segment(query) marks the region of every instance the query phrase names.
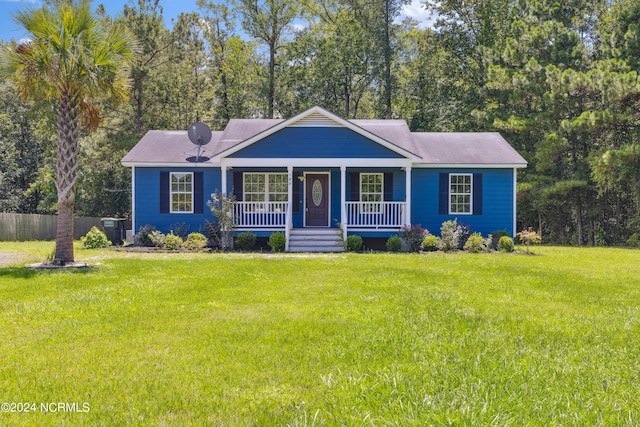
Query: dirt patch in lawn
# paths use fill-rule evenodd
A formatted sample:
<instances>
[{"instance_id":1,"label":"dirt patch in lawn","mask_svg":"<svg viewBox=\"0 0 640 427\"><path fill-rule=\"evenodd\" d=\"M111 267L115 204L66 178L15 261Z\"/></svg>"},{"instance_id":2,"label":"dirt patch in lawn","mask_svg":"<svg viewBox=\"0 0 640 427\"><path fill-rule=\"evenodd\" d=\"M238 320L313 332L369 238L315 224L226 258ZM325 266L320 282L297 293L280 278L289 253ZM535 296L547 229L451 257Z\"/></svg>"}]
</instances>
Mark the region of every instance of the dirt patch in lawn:
<instances>
[{"instance_id":1,"label":"dirt patch in lawn","mask_svg":"<svg viewBox=\"0 0 640 427\"><path fill-rule=\"evenodd\" d=\"M24 254L19 253L15 252L0 252L0 267L4 267L10 265L18 263L23 260L25 259Z\"/></svg>"}]
</instances>

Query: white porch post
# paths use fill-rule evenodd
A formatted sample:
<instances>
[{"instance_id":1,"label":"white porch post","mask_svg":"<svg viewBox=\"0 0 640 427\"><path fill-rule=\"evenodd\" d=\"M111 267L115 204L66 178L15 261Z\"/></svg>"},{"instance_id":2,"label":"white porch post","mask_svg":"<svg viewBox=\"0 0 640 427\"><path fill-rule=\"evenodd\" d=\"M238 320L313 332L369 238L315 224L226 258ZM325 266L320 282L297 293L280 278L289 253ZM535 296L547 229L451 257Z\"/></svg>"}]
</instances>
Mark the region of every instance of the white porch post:
<instances>
[{"instance_id":1,"label":"white porch post","mask_svg":"<svg viewBox=\"0 0 640 427\"><path fill-rule=\"evenodd\" d=\"M225 165L221 165L221 191L220 189L221 194L226 195L228 190L227 189L227 166Z\"/></svg>"},{"instance_id":2,"label":"white porch post","mask_svg":"<svg viewBox=\"0 0 640 427\"><path fill-rule=\"evenodd\" d=\"M404 220L406 225L411 225L411 173L412 169L411 166L407 166L405 169L406 185L405 183L406 191L406 200Z\"/></svg>"},{"instance_id":3,"label":"white porch post","mask_svg":"<svg viewBox=\"0 0 640 427\"><path fill-rule=\"evenodd\" d=\"M517 229L516 231L517 223L517 168L513 168L513 232L512 237L514 238L516 237ZM542 234L542 230L539 230L540 234L541 236Z\"/></svg>"},{"instance_id":4,"label":"white porch post","mask_svg":"<svg viewBox=\"0 0 640 427\"><path fill-rule=\"evenodd\" d=\"M346 242L347 238L347 230L348 226L347 222L346 203L346 166L340 166L341 178L341 220L340 220L342 228L344 241Z\"/></svg>"},{"instance_id":5,"label":"white porch post","mask_svg":"<svg viewBox=\"0 0 640 427\"><path fill-rule=\"evenodd\" d=\"M290 244L290 233L292 225L292 215L293 193L293 166L287 166L288 176L288 197L287 210L285 222L285 239L286 237L285 251L288 252Z\"/></svg>"}]
</instances>

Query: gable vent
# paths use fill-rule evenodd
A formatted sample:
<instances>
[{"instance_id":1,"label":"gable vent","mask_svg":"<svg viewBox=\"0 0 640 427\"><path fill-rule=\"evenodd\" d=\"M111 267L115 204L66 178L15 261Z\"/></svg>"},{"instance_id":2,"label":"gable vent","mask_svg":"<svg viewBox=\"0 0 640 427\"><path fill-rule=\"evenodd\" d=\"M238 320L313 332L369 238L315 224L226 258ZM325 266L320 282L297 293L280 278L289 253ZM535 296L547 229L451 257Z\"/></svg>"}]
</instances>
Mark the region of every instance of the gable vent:
<instances>
[{"instance_id":1,"label":"gable vent","mask_svg":"<svg viewBox=\"0 0 640 427\"><path fill-rule=\"evenodd\" d=\"M333 120L320 113L313 113L289 125L292 127L341 127L341 125Z\"/></svg>"}]
</instances>

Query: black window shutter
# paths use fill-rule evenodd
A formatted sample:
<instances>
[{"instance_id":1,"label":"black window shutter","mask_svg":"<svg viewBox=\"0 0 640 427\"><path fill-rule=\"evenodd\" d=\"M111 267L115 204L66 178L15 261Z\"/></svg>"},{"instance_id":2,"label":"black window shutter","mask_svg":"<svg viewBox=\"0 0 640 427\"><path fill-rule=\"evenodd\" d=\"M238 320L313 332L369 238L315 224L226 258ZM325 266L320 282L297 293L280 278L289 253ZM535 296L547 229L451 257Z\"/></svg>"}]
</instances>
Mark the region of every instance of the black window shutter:
<instances>
[{"instance_id":1,"label":"black window shutter","mask_svg":"<svg viewBox=\"0 0 640 427\"><path fill-rule=\"evenodd\" d=\"M170 176L169 172L160 172L160 213L169 213L170 199Z\"/></svg>"},{"instance_id":2,"label":"black window shutter","mask_svg":"<svg viewBox=\"0 0 640 427\"><path fill-rule=\"evenodd\" d=\"M384 189L383 200L386 201L393 201L393 173L384 173L384 178L383 176L384 184Z\"/></svg>"},{"instance_id":3,"label":"black window shutter","mask_svg":"<svg viewBox=\"0 0 640 427\"><path fill-rule=\"evenodd\" d=\"M299 174L293 174L292 179L292 202L291 200L292 206L292 213L300 213L300 193L301 181L297 178L302 175L298 173Z\"/></svg>"},{"instance_id":4,"label":"black window shutter","mask_svg":"<svg viewBox=\"0 0 640 427\"><path fill-rule=\"evenodd\" d=\"M449 210L449 173L440 173L439 182L439 214L444 215L448 214Z\"/></svg>"},{"instance_id":5,"label":"black window shutter","mask_svg":"<svg viewBox=\"0 0 640 427\"><path fill-rule=\"evenodd\" d=\"M473 176L473 215L482 215L482 173L474 173Z\"/></svg>"},{"instance_id":6,"label":"black window shutter","mask_svg":"<svg viewBox=\"0 0 640 427\"><path fill-rule=\"evenodd\" d=\"M233 172L233 179L232 192L236 199L236 201L243 201L243 173L241 172Z\"/></svg>"},{"instance_id":7,"label":"black window shutter","mask_svg":"<svg viewBox=\"0 0 640 427\"><path fill-rule=\"evenodd\" d=\"M203 172L194 172L194 201L193 199L194 204L193 208L195 214L203 214Z\"/></svg>"},{"instance_id":8,"label":"black window shutter","mask_svg":"<svg viewBox=\"0 0 640 427\"><path fill-rule=\"evenodd\" d=\"M351 172L350 175L350 200L353 201L359 201L360 199L360 174L356 172Z\"/></svg>"}]
</instances>

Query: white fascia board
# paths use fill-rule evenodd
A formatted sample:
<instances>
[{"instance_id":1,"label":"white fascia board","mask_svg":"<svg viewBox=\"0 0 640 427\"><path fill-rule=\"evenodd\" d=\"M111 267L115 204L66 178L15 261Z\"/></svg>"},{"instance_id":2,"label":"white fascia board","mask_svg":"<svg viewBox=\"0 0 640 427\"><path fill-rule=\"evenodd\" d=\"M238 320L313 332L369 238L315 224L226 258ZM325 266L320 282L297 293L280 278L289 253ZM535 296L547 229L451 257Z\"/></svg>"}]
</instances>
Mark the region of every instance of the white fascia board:
<instances>
[{"instance_id":1,"label":"white fascia board","mask_svg":"<svg viewBox=\"0 0 640 427\"><path fill-rule=\"evenodd\" d=\"M390 159L378 158L226 158L222 160L222 165L229 167L284 167L288 166L299 167L339 167L343 166L348 167L389 167L398 168L411 166L411 161L408 159L400 159L394 158Z\"/></svg>"},{"instance_id":2,"label":"white fascia board","mask_svg":"<svg viewBox=\"0 0 640 427\"><path fill-rule=\"evenodd\" d=\"M527 168L527 163L503 164L474 164L452 163L443 163L439 164L435 163L418 163L413 165L414 168L455 168L494 169L504 169L523 168Z\"/></svg>"},{"instance_id":3,"label":"white fascia board","mask_svg":"<svg viewBox=\"0 0 640 427\"><path fill-rule=\"evenodd\" d=\"M260 140L294 124L312 114L316 113L321 114L343 126L369 139L402 156L410 159L414 162L422 161L422 158L399 147L357 126L352 123L337 116L327 111L320 107L316 106L308 110L278 124L254 136L237 145L226 150L213 157L212 160L219 162L221 158L227 157L247 147Z\"/></svg>"},{"instance_id":4,"label":"white fascia board","mask_svg":"<svg viewBox=\"0 0 640 427\"><path fill-rule=\"evenodd\" d=\"M163 167L170 168L168 167L191 168L215 168L220 167L219 162L218 164L211 162L197 162L199 163L191 162L172 163L166 162L162 163L140 162L121 162L122 166L127 167Z\"/></svg>"}]
</instances>

